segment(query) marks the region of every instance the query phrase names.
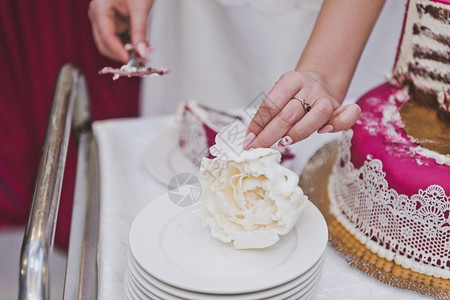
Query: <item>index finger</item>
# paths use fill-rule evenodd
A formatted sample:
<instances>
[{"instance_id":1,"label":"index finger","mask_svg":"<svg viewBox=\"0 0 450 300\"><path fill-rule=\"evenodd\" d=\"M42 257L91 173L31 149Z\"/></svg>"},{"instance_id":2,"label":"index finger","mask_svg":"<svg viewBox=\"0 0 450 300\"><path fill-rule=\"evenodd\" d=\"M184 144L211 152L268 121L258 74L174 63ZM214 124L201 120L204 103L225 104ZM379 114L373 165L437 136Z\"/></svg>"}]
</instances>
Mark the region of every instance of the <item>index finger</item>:
<instances>
[{"instance_id":1,"label":"index finger","mask_svg":"<svg viewBox=\"0 0 450 300\"><path fill-rule=\"evenodd\" d=\"M302 87L302 80L303 75L295 71L291 71L282 75L272 88L269 93L265 98L252 119L247 130L247 134L252 133L259 135L262 131L270 122L281 111L288 101L292 99Z\"/></svg>"},{"instance_id":2,"label":"index finger","mask_svg":"<svg viewBox=\"0 0 450 300\"><path fill-rule=\"evenodd\" d=\"M98 21L98 26L96 26L99 36L101 40L106 51L109 52L111 57L123 63L127 62L129 58L124 46L117 35L116 36L115 28L114 24L112 20L106 17L101 17Z\"/></svg>"}]
</instances>

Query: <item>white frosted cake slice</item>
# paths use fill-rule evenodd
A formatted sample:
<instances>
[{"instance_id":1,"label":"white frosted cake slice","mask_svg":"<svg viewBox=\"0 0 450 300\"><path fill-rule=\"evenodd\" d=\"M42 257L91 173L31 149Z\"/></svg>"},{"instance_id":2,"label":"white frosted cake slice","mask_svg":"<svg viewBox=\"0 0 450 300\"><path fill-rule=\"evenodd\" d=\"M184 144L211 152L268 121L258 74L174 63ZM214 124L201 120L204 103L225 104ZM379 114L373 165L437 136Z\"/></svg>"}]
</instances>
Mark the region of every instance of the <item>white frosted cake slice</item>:
<instances>
[{"instance_id":1,"label":"white frosted cake slice","mask_svg":"<svg viewBox=\"0 0 450 300\"><path fill-rule=\"evenodd\" d=\"M237 115L214 109L198 103L197 101L192 100L181 103L178 108L176 115L178 130L178 140L179 146L185 156L199 168L201 161L203 157L213 158L208 149L215 144L216 135L226 126L236 120L243 122L243 118ZM281 149L282 157L282 162L292 160L296 156L287 148Z\"/></svg>"},{"instance_id":2,"label":"white frosted cake slice","mask_svg":"<svg viewBox=\"0 0 450 300\"><path fill-rule=\"evenodd\" d=\"M235 120L240 118L239 116L220 111L204 106L193 100L189 100L180 104L177 111L178 139L179 146L186 157L199 167L202 157L210 157L209 149L214 143L215 137L221 129Z\"/></svg>"}]
</instances>

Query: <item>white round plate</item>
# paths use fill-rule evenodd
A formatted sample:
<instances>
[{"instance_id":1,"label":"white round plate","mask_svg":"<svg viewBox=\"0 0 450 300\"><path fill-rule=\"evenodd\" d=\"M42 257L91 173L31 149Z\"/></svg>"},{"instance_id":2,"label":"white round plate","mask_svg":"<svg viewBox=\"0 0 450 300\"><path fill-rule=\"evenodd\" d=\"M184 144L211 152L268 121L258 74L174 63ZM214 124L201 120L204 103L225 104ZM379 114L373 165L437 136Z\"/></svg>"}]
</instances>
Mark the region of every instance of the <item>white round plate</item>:
<instances>
[{"instance_id":1,"label":"white round plate","mask_svg":"<svg viewBox=\"0 0 450 300\"><path fill-rule=\"evenodd\" d=\"M131 283L130 275L128 273L127 276L125 278L125 283L124 281L125 286L124 288L125 294L125 298L131 300L140 300L145 298L145 297L143 298L140 296L138 294L134 289L134 288ZM151 300L159 300L159 298L155 298L152 296Z\"/></svg>"},{"instance_id":2,"label":"white round plate","mask_svg":"<svg viewBox=\"0 0 450 300\"><path fill-rule=\"evenodd\" d=\"M139 266L152 276L165 283L183 289L202 293L221 294L231 294L250 293L267 289L281 285L302 275L318 262L325 250L328 237L327 226L320 212L311 202L307 201L305 208L297 223L289 234L282 236L278 243L269 248L253 250L235 250L231 244L226 244L212 237L209 231L201 227L200 203L186 208L175 206L166 193L152 202L138 214L131 227L129 238L130 251Z\"/></svg>"},{"instance_id":3,"label":"white round plate","mask_svg":"<svg viewBox=\"0 0 450 300\"><path fill-rule=\"evenodd\" d=\"M154 179L164 185L168 185L171 179L176 175L181 173L198 174L199 170L183 153L179 147L178 142L177 130L173 127L172 127L164 131L151 142L144 153L143 159L145 168Z\"/></svg>"},{"instance_id":4,"label":"white round plate","mask_svg":"<svg viewBox=\"0 0 450 300\"><path fill-rule=\"evenodd\" d=\"M221 300L230 298L230 295L225 295L203 294L180 289L166 284L154 278L139 267L131 256L129 254L128 261L128 271L133 274L134 279L144 288L151 286L171 295L185 299L198 300ZM309 285L312 280L321 275L321 271L323 263L324 257L322 256L318 263L300 277L284 284L273 288L258 292L246 294L236 294L231 296L235 300L247 300L260 299L272 297L271 299L278 299L275 296L279 295L280 299L284 299L284 295L289 293L297 291Z\"/></svg>"},{"instance_id":5,"label":"white round plate","mask_svg":"<svg viewBox=\"0 0 450 300\"><path fill-rule=\"evenodd\" d=\"M152 141L144 152L143 162L146 170L155 180L164 185L168 185L171 179L179 173L199 174L199 168L197 167L187 158L179 147L178 142L178 137L177 128L172 127L165 130ZM294 172L298 173L294 164L295 159L287 161L282 164L282 165L288 168L292 167ZM295 144L289 147L294 154L298 153L300 146Z\"/></svg>"},{"instance_id":6,"label":"white round plate","mask_svg":"<svg viewBox=\"0 0 450 300\"><path fill-rule=\"evenodd\" d=\"M309 295L305 295L304 299L315 299L317 295L317 293L319 286L319 281L321 280L319 280L308 294ZM298 300L294 298L293 298L292 300Z\"/></svg>"},{"instance_id":7,"label":"white round plate","mask_svg":"<svg viewBox=\"0 0 450 300\"><path fill-rule=\"evenodd\" d=\"M303 300L310 299L312 296L314 292L314 288L316 287L316 284L309 286L308 289L302 290L296 293L285 298L283 299L296 300Z\"/></svg>"},{"instance_id":8,"label":"white round plate","mask_svg":"<svg viewBox=\"0 0 450 300\"><path fill-rule=\"evenodd\" d=\"M133 272L130 273L131 282L135 287L136 292L141 295L141 297L145 299L147 297L153 300L155 296L166 300L171 300L188 299L193 300L196 299L188 296L176 296L166 292L148 283L144 286L141 285ZM306 294L316 285L320 278L320 273L316 274L310 278L305 283L286 292L278 295L266 297L262 297L258 295L253 295L252 300L257 299L266 299L277 300L290 299L290 297ZM240 299L238 295L226 295L221 299ZM300 299L298 298L291 298L294 299Z\"/></svg>"},{"instance_id":9,"label":"white round plate","mask_svg":"<svg viewBox=\"0 0 450 300\"><path fill-rule=\"evenodd\" d=\"M177 300L188 299L192 300L192 298L181 297L177 297L164 292L155 287L151 286L146 286L146 288L134 286L132 285L137 284L134 278L131 276L130 282L128 288L134 296L128 299L150 299L157 300L161 299L168 300ZM316 292L319 284L320 274L309 284L305 286L301 289L293 289L287 293L275 297L261 298L257 296L251 299L264 299L277 300L290 299L294 300L303 299L313 299L314 295ZM238 299L233 295L228 295L225 299Z\"/></svg>"},{"instance_id":10,"label":"white round plate","mask_svg":"<svg viewBox=\"0 0 450 300\"><path fill-rule=\"evenodd\" d=\"M131 295L130 294L128 283L128 276L129 276L127 272L124 279L124 298L127 299L132 299Z\"/></svg>"},{"instance_id":11,"label":"white round plate","mask_svg":"<svg viewBox=\"0 0 450 300\"><path fill-rule=\"evenodd\" d=\"M143 289L142 287L138 286L137 282L131 274L128 274L128 282L126 282L128 290L130 295L132 295L132 299L140 300L142 299L163 300L174 300L179 298L169 297L160 297L156 294Z\"/></svg>"},{"instance_id":12,"label":"white round plate","mask_svg":"<svg viewBox=\"0 0 450 300\"><path fill-rule=\"evenodd\" d=\"M285 299L292 300L305 300L314 299L314 296L318 287L318 285L317 283L310 287L311 288L307 291L301 291Z\"/></svg>"}]
</instances>

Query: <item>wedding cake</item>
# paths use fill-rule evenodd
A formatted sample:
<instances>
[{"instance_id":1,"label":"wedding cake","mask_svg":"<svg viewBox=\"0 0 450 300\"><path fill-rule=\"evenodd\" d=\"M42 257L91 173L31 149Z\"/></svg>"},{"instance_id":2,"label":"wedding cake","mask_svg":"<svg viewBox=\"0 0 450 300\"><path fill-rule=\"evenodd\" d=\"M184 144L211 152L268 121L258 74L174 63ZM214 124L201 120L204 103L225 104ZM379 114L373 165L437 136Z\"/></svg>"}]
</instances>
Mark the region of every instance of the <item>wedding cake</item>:
<instances>
[{"instance_id":1,"label":"wedding cake","mask_svg":"<svg viewBox=\"0 0 450 300\"><path fill-rule=\"evenodd\" d=\"M369 249L377 255L413 271L450 280L450 88L450 0L409 0L392 79L363 95L357 102L363 110L360 119L352 128L344 133L339 141L337 158L329 181L330 211L347 230Z\"/></svg>"}]
</instances>

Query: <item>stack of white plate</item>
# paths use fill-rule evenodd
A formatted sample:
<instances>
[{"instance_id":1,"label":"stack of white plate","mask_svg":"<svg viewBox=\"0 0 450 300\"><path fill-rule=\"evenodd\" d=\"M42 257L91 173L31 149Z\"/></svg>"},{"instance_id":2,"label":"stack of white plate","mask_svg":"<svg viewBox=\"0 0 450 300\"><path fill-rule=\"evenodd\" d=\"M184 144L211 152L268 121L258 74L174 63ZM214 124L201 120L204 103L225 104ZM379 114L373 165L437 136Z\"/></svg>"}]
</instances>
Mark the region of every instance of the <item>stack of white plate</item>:
<instances>
[{"instance_id":1,"label":"stack of white plate","mask_svg":"<svg viewBox=\"0 0 450 300\"><path fill-rule=\"evenodd\" d=\"M327 227L321 214L309 200L300 218L293 230L272 247L255 250L236 250L230 244L226 244L212 237L207 229L203 229L201 225L200 204L195 204L189 207L177 207L166 194L151 202L135 219L130 230L127 269L125 276L125 294L127 299L200 299L204 300L225 299L313 299L316 293L321 273L328 236Z\"/></svg>"}]
</instances>

